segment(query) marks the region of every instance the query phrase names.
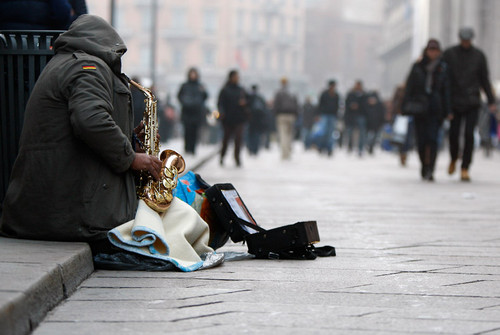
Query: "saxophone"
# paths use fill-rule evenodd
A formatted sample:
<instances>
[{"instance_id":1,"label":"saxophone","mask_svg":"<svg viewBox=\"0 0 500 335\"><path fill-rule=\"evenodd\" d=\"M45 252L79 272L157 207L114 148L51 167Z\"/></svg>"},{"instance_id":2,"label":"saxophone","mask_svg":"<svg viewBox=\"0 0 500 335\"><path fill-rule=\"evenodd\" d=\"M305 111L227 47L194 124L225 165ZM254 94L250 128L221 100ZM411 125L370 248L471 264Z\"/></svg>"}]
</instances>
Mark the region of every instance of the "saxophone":
<instances>
[{"instance_id":1,"label":"saxophone","mask_svg":"<svg viewBox=\"0 0 500 335\"><path fill-rule=\"evenodd\" d=\"M144 201L148 206L159 213L165 212L169 207L173 199L173 191L177 185L178 174L183 172L185 168L185 162L182 156L173 150L163 150L159 157L162 162L160 174L160 178L157 182L150 173L142 171L139 177L139 182L137 186L137 191L138 197ZM143 116L143 120L145 136L143 147L146 154L158 157L160 149L160 145L158 137L157 100L150 90L130 79L130 84L142 91L145 96L145 110Z\"/></svg>"}]
</instances>

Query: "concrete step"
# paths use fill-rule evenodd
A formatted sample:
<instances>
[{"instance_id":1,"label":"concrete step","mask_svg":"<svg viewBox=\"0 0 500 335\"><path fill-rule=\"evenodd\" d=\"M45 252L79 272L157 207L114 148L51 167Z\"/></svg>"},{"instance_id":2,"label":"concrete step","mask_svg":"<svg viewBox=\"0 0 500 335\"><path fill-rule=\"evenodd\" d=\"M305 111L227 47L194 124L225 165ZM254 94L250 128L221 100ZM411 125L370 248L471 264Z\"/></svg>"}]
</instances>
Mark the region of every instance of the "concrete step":
<instances>
[{"instance_id":1,"label":"concrete step","mask_svg":"<svg viewBox=\"0 0 500 335\"><path fill-rule=\"evenodd\" d=\"M40 323L48 312L64 299L73 293L81 282L87 278L93 271L93 266L90 248L86 243L76 243L37 241L0 238L0 335L7 335L28 334Z\"/></svg>"}]
</instances>

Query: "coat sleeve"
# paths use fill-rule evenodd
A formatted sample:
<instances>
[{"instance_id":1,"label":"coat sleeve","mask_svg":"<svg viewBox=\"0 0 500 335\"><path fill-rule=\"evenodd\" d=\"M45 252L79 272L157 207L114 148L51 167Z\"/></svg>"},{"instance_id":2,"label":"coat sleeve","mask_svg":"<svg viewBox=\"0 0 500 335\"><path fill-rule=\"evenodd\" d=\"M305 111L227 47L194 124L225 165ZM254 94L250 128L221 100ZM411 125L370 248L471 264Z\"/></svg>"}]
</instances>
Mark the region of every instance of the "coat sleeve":
<instances>
[{"instance_id":1,"label":"coat sleeve","mask_svg":"<svg viewBox=\"0 0 500 335\"><path fill-rule=\"evenodd\" d=\"M221 121L222 120L224 119L225 115L225 92L226 92L224 88L220 91L217 104L219 111Z\"/></svg>"},{"instance_id":2,"label":"coat sleeve","mask_svg":"<svg viewBox=\"0 0 500 335\"><path fill-rule=\"evenodd\" d=\"M415 85L414 86L415 79L416 65L413 65L407 79L404 93L401 105L401 109L403 107L408 100L414 95Z\"/></svg>"},{"instance_id":3,"label":"coat sleeve","mask_svg":"<svg viewBox=\"0 0 500 335\"><path fill-rule=\"evenodd\" d=\"M485 55L481 53L480 62L480 83L481 87L486 95L488 99L488 103L490 104L494 104L495 103L495 99L489 78L489 72L487 62Z\"/></svg>"},{"instance_id":4,"label":"coat sleeve","mask_svg":"<svg viewBox=\"0 0 500 335\"><path fill-rule=\"evenodd\" d=\"M182 84L177 96L178 100L181 105L183 105L183 95L185 86L186 85Z\"/></svg>"},{"instance_id":5,"label":"coat sleeve","mask_svg":"<svg viewBox=\"0 0 500 335\"><path fill-rule=\"evenodd\" d=\"M442 67L444 67L445 71L443 79L442 92L441 91L442 97L442 105L443 109L442 113L444 114L442 118L446 118L448 115L452 115L453 113L451 101L451 81L449 68L446 64Z\"/></svg>"},{"instance_id":6,"label":"coat sleeve","mask_svg":"<svg viewBox=\"0 0 500 335\"><path fill-rule=\"evenodd\" d=\"M113 96L112 73L107 66L97 62L82 61L78 60L71 67L62 83L66 89L70 122L75 136L83 141L109 165L117 174L128 170L135 157L134 151L129 139L111 117L115 113L128 113L128 111L113 110ZM91 69L83 69L90 65Z\"/></svg>"},{"instance_id":7,"label":"coat sleeve","mask_svg":"<svg viewBox=\"0 0 500 335\"><path fill-rule=\"evenodd\" d=\"M200 84L200 89L202 92L202 99L204 103L208 98L209 97L208 93L206 89L207 88L203 86L205 85Z\"/></svg>"}]
</instances>

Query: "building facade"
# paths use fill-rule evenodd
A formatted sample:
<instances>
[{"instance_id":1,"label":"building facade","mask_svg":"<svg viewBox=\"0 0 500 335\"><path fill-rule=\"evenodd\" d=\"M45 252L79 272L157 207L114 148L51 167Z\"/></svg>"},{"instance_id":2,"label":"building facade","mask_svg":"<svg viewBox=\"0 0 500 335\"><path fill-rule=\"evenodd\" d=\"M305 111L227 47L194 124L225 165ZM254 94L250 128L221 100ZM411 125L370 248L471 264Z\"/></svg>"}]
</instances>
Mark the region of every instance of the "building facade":
<instances>
[{"instance_id":1,"label":"building facade","mask_svg":"<svg viewBox=\"0 0 500 335\"><path fill-rule=\"evenodd\" d=\"M243 85L259 84L266 97L270 98L279 85L279 79L284 76L289 78L292 89L298 92L303 91L306 83L303 67L304 51L305 8L304 0L213 0L209 1L197 0L122 0L116 2L114 21L116 28L126 42L128 49L123 61L124 69L128 74L138 76L147 83L153 81L159 92L168 93L175 96L180 85L186 78L188 68L194 67L198 68L210 94L209 107L215 107L218 92L224 83L229 69L239 69ZM109 18L109 3L98 0L88 0L90 13ZM157 20L156 39L152 31L152 25L155 15ZM155 58L150 53L155 51ZM155 66L150 63L154 60Z\"/></svg>"},{"instance_id":2,"label":"building facade","mask_svg":"<svg viewBox=\"0 0 500 335\"><path fill-rule=\"evenodd\" d=\"M355 80L362 80L368 89L379 89L381 82L381 64L377 54L377 48L381 42L382 24L381 20L382 16L383 2L379 1L344 0L336 1L316 1L308 7L306 17L307 24L306 31L305 69L309 79L309 91L313 96L317 96L321 90L325 88L328 80L333 79L337 81L340 93L344 93L351 88Z\"/></svg>"},{"instance_id":3,"label":"building facade","mask_svg":"<svg viewBox=\"0 0 500 335\"><path fill-rule=\"evenodd\" d=\"M429 38L437 38L441 43L443 49L459 43L458 32L461 27L468 26L474 28L476 36L472 43L483 50L488 58L491 78L494 83L500 81L500 63L496 60L500 59L500 22L498 18L500 14L500 2L495 0L386 0L384 13L383 42L378 51L379 56L383 63L383 92L386 97L390 96L396 86L404 82L410 70L411 64L421 56L424 47Z\"/></svg>"}]
</instances>

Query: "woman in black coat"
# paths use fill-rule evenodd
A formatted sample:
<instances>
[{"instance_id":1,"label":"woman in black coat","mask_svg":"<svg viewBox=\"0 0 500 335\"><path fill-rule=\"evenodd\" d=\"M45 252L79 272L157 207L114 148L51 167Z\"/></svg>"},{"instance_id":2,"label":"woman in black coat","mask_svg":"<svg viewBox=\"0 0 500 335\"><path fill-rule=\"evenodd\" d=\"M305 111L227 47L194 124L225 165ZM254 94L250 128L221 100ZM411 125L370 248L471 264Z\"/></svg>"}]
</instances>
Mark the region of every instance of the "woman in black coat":
<instances>
[{"instance_id":1,"label":"woman in black coat","mask_svg":"<svg viewBox=\"0 0 500 335\"><path fill-rule=\"evenodd\" d=\"M421 171L421 175L424 180L433 181L434 179L433 174L437 155L439 131L443 121L447 117L451 115L450 92L450 87L448 75L447 65L441 58L441 49L438 41L434 39L430 39L425 49L421 60L417 61L413 66L407 81L405 95L403 102L403 113L409 104L418 101L422 107L422 112L414 116L415 127L417 139L419 157L422 165Z\"/></svg>"}]
</instances>

